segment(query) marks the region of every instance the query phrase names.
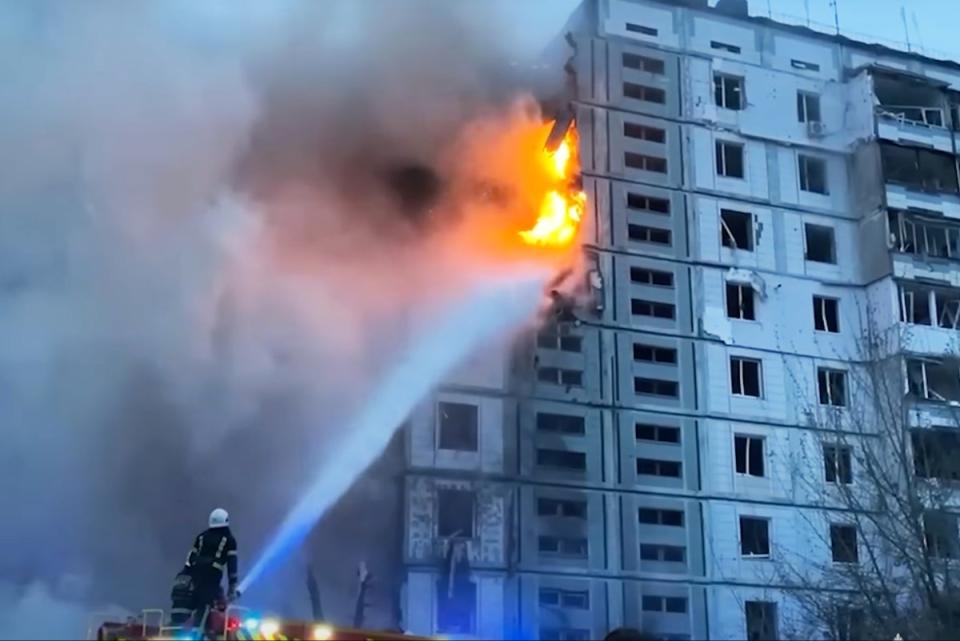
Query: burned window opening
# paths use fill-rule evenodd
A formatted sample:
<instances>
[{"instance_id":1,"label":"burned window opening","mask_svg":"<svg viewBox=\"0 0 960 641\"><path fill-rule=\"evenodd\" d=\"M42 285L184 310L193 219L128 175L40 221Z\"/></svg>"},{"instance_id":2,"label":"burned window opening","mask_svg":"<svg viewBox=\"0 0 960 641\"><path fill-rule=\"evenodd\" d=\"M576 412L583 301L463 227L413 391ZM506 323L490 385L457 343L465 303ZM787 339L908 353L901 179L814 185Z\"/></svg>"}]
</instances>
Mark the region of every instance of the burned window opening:
<instances>
[{"instance_id":1,"label":"burned window opening","mask_svg":"<svg viewBox=\"0 0 960 641\"><path fill-rule=\"evenodd\" d=\"M627 68L643 71L657 75L663 75L665 72L665 64L664 60L642 55L625 52L622 55L622 65Z\"/></svg>"},{"instance_id":2,"label":"burned window opening","mask_svg":"<svg viewBox=\"0 0 960 641\"><path fill-rule=\"evenodd\" d=\"M901 184L909 188L926 191L958 193L957 169L953 154L931 150L902 146L884 142L880 144L882 165L885 179L889 182Z\"/></svg>"},{"instance_id":3,"label":"burned window opening","mask_svg":"<svg viewBox=\"0 0 960 641\"><path fill-rule=\"evenodd\" d=\"M478 448L478 419L479 409L476 405L463 403L442 402L438 403L439 424L439 449L446 450L476 452Z\"/></svg>"},{"instance_id":4,"label":"burned window opening","mask_svg":"<svg viewBox=\"0 0 960 641\"><path fill-rule=\"evenodd\" d=\"M751 285L727 282L726 287L726 295L727 317L732 318L746 320L755 320L754 291Z\"/></svg>"},{"instance_id":5,"label":"burned window opening","mask_svg":"<svg viewBox=\"0 0 960 641\"><path fill-rule=\"evenodd\" d=\"M813 296L814 326L817 331L823 331L833 333L839 333L838 303L837 299L818 296Z\"/></svg>"},{"instance_id":6,"label":"burned window opening","mask_svg":"<svg viewBox=\"0 0 960 641\"><path fill-rule=\"evenodd\" d=\"M873 76L874 93L879 104L877 110L879 114L902 122L931 127L945 127L944 111L945 101L945 94L938 88L902 77L884 74L877 74Z\"/></svg>"},{"instance_id":7,"label":"burned window opening","mask_svg":"<svg viewBox=\"0 0 960 641\"><path fill-rule=\"evenodd\" d=\"M670 215L670 201L666 199L658 198L632 192L627 192L627 207L635 210L659 214Z\"/></svg>"},{"instance_id":8,"label":"burned window opening","mask_svg":"<svg viewBox=\"0 0 960 641\"><path fill-rule=\"evenodd\" d=\"M761 364L758 360L739 357L730 357L730 368L731 388L732 394L738 396L761 397Z\"/></svg>"},{"instance_id":9,"label":"burned window opening","mask_svg":"<svg viewBox=\"0 0 960 641\"><path fill-rule=\"evenodd\" d=\"M741 555L747 557L766 556L770 556L769 527L769 520L764 518L740 516L739 520Z\"/></svg>"},{"instance_id":10,"label":"burned window opening","mask_svg":"<svg viewBox=\"0 0 960 641\"><path fill-rule=\"evenodd\" d=\"M916 475L921 478L954 481L960 480L960 432L954 430L932 429L914 430L911 435L911 441L913 453L914 471Z\"/></svg>"},{"instance_id":11,"label":"burned window opening","mask_svg":"<svg viewBox=\"0 0 960 641\"><path fill-rule=\"evenodd\" d=\"M659 88L628 82L623 82L623 95L628 98L634 99L639 101L648 102L656 104L666 104L666 94L664 90Z\"/></svg>"},{"instance_id":12,"label":"burned window opening","mask_svg":"<svg viewBox=\"0 0 960 641\"><path fill-rule=\"evenodd\" d=\"M667 246L671 246L672 242L672 230L643 225L628 223L628 237L631 241L638 242L643 242Z\"/></svg>"},{"instance_id":13,"label":"burned window opening","mask_svg":"<svg viewBox=\"0 0 960 641\"><path fill-rule=\"evenodd\" d=\"M915 396L926 400L942 402L960 403L960 371L954 362L945 363L937 361L916 359L907 361L907 371L908 391Z\"/></svg>"},{"instance_id":14,"label":"burned window opening","mask_svg":"<svg viewBox=\"0 0 960 641\"><path fill-rule=\"evenodd\" d=\"M725 209L721 209L720 213L721 233L721 241L723 246L728 248L749 251L753 251L753 216L749 213Z\"/></svg>"},{"instance_id":15,"label":"burned window opening","mask_svg":"<svg viewBox=\"0 0 960 641\"><path fill-rule=\"evenodd\" d=\"M888 214L888 224L894 249L902 253L907 253L930 258L960 259L960 228L935 223L911 216L902 211L892 210Z\"/></svg>"},{"instance_id":16,"label":"burned window opening","mask_svg":"<svg viewBox=\"0 0 960 641\"><path fill-rule=\"evenodd\" d=\"M474 532L476 505L476 493L470 490L448 489L438 489L437 496L437 536L442 537L465 537L470 538L474 536Z\"/></svg>"},{"instance_id":17,"label":"burned window opening","mask_svg":"<svg viewBox=\"0 0 960 641\"><path fill-rule=\"evenodd\" d=\"M628 122L623 122L623 129L624 136L640 140L661 144L666 144L666 132L664 129Z\"/></svg>"},{"instance_id":18,"label":"burned window opening","mask_svg":"<svg viewBox=\"0 0 960 641\"><path fill-rule=\"evenodd\" d=\"M836 252L834 232L833 228L827 226L808 223L805 223L804 227L805 239L805 257L806 261L832 264L836 264Z\"/></svg>"}]
</instances>

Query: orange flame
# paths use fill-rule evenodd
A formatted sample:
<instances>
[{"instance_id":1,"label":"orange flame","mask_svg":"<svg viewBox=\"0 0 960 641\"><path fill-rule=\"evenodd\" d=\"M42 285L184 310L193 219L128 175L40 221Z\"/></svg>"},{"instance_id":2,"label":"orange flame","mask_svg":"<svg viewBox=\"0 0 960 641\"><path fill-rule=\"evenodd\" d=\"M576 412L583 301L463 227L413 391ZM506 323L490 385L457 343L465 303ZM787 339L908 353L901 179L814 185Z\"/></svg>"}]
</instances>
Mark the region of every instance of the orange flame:
<instances>
[{"instance_id":1,"label":"orange flame","mask_svg":"<svg viewBox=\"0 0 960 641\"><path fill-rule=\"evenodd\" d=\"M552 186L543 197L539 210L539 215L533 227L528 230L519 232L520 237L528 244L537 246L564 247L570 244L576 236L586 203L586 193L573 187L573 178L577 165L577 136L574 127L569 128L563 140L553 152L544 151L541 159L552 180Z\"/></svg>"}]
</instances>

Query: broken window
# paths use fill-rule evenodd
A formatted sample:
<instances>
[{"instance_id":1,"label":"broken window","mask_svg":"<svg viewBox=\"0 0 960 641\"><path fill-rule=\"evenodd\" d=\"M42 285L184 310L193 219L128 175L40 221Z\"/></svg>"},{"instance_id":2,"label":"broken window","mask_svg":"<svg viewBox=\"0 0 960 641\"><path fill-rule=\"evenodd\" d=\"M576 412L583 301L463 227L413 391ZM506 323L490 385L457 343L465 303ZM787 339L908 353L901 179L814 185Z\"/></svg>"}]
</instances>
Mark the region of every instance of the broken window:
<instances>
[{"instance_id":1,"label":"broken window","mask_svg":"<svg viewBox=\"0 0 960 641\"><path fill-rule=\"evenodd\" d=\"M641 524L660 525L674 527L683 527L684 521L684 512L681 510L657 509L653 508L639 508L638 513L638 519Z\"/></svg>"},{"instance_id":2,"label":"broken window","mask_svg":"<svg viewBox=\"0 0 960 641\"><path fill-rule=\"evenodd\" d=\"M940 89L906 77L883 74L876 74L873 79L875 96L880 104L878 110L880 114L905 122L927 126L944 127L944 96Z\"/></svg>"},{"instance_id":3,"label":"broken window","mask_svg":"<svg viewBox=\"0 0 960 641\"><path fill-rule=\"evenodd\" d=\"M630 272L631 281L638 284L646 284L672 288L674 284L674 277L672 272L650 269L639 267L631 267Z\"/></svg>"},{"instance_id":4,"label":"broken window","mask_svg":"<svg viewBox=\"0 0 960 641\"><path fill-rule=\"evenodd\" d=\"M658 29L634 23L626 22L625 27L626 31L651 36L658 36Z\"/></svg>"},{"instance_id":5,"label":"broken window","mask_svg":"<svg viewBox=\"0 0 960 641\"><path fill-rule=\"evenodd\" d=\"M642 423L635 423L635 439L641 440L665 443L680 443L680 429L676 427L672 427Z\"/></svg>"},{"instance_id":6,"label":"broken window","mask_svg":"<svg viewBox=\"0 0 960 641\"><path fill-rule=\"evenodd\" d=\"M657 88L630 82L623 82L623 95L626 97L646 102L658 104L665 104L666 100L666 94L664 90Z\"/></svg>"},{"instance_id":7,"label":"broken window","mask_svg":"<svg viewBox=\"0 0 960 641\"><path fill-rule=\"evenodd\" d=\"M685 562L685 547L681 546L656 544L640 544L640 557L642 561L651 561L681 563Z\"/></svg>"},{"instance_id":8,"label":"broken window","mask_svg":"<svg viewBox=\"0 0 960 641\"><path fill-rule=\"evenodd\" d=\"M570 387L577 387L582 386L582 370L574 370L555 367L540 367L537 371L537 377L540 382L548 383Z\"/></svg>"},{"instance_id":9,"label":"broken window","mask_svg":"<svg viewBox=\"0 0 960 641\"><path fill-rule=\"evenodd\" d=\"M956 364L927 360L907 360L907 373L908 389L910 393L921 398L932 401L955 402L960 401L960 374Z\"/></svg>"},{"instance_id":10,"label":"broken window","mask_svg":"<svg viewBox=\"0 0 960 641\"><path fill-rule=\"evenodd\" d=\"M437 536L442 537L473 537L476 507L476 493L468 490L450 489L438 489L437 496Z\"/></svg>"},{"instance_id":11,"label":"broken window","mask_svg":"<svg viewBox=\"0 0 960 641\"><path fill-rule=\"evenodd\" d=\"M679 386L677 381L640 377L634 377L634 383L635 393L639 395L647 395L664 397L677 398Z\"/></svg>"},{"instance_id":12,"label":"broken window","mask_svg":"<svg viewBox=\"0 0 960 641\"><path fill-rule=\"evenodd\" d=\"M858 562L857 530L856 526L847 524L832 524L830 527L830 535L832 558L833 562L842 563L854 563Z\"/></svg>"},{"instance_id":13,"label":"broken window","mask_svg":"<svg viewBox=\"0 0 960 641\"><path fill-rule=\"evenodd\" d=\"M589 609L589 592L586 590L580 591L566 590L554 588L540 588L539 593L539 602L541 606L548 606L586 610Z\"/></svg>"},{"instance_id":14,"label":"broken window","mask_svg":"<svg viewBox=\"0 0 960 641\"><path fill-rule=\"evenodd\" d=\"M892 210L887 214L893 247L898 251L927 257L960 259L960 230L955 227L938 224L908 215L901 211Z\"/></svg>"},{"instance_id":15,"label":"broken window","mask_svg":"<svg viewBox=\"0 0 960 641\"><path fill-rule=\"evenodd\" d=\"M948 153L911 147L905 147L890 143L884 142L880 144L883 170L887 181L902 184L913 189L956 193L958 191L957 172L954 156Z\"/></svg>"},{"instance_id":16,"label":"broken window","mask_svg":"<svg viewBox=\"0 0 960 641\"><path fill-rule=\"evenodd\" d=\"M716 160L716 170L718 175L733 178L744 178L744 147L742 144L725 141L717 141L715 146Z\"/></svg>"},{"instance_id":17,"label":"broken window","mask_svg":"<svg viewBox=\"0 0 960 641\"><path fill-rule=\"evenodd\" d=\"M628 122L624 122L623 127L624 136L656 143L664 144L666 141L666 133L664 129Z\"/></svg>"},{"instance_id":18,"label":"broken window","mask_svg":"<svg viewBox=\"0 0 960 641\"><path fill-rule=\"evenodd\" d=\"M820 103L820 96L811 92L801 91L797 91L797 113L798 121L802 123L807 122L821 122Z\"/></svg>"},{"instance_id":19,"label":"broken window","mask_svg":"<svg viewBox=\"0 0 960 641\"><path fill-rule=\"evenodd\" d=\"M677 350L672 348L663 347L637 343L633 344L633 354L634 360L642 362L675 364L677 361Z\"/></svg>"},{"instance_id":20,"label":"broken window","mask_svg":"<svg viewBox=\"0 0 960 641\"><path fill-rule=\"evenodd\" d=\"M680 478L682 474L682 466L680 461L676 461L646 458L637 458L636 463L636 470L638 475L667 477L674 478Z\"/></svg>"},{"instance_id":21,"label":"broken window","mask_svg":"<svg viewBox=\"0 0 960 641\"><path fill-rule=\"evenodd\" d=\"M743 89L744 85L744 81L742 77L733 76L719 73L714 73L714 84L715 104L719 107L732 110L742 110L745 106L744 93Z\"/></svg>"},{"instance_id":22,"label":"broken window","mask_svg":"<svg viewBox=\"0 0 960 641\"><path fill-rule=\"evenodd\" d=\"M806 250L805 255L806 261L836 264L836 253L834 231L832 227L808 223L804 224Z\"/></svg>"},{"instance_id":23,"label":"broken window","mask_svg":"<svg viewBox=\"0 0 960 641\"><path fill-rule=\"evenodd\" d=\"M628 223L628 237L631 241L640 242L644 242L666 246L670 246L672 242L672 234L671 230L652 226Z\"/></svg>"},{"instance_id":24,"label":"broken window","mask_svg":"<svg viewBox=\"0 0 960 641\"><path fill-rule=\"evenodd\" d=\"M936 479L952 481L960 480L960 432L952 430L932 429L914 430L911 435L911 439L915 474L921 478Z\"/></svg>"},{"instance_id":25,"label":"broken window","mask_svg":"<svg viewBox=\"0 0 960 641\"><path fill-rule=\"evenodd\" d=\"M583 416L538 412L536 416L536 425L537 431L544 432L574 435L585 435L585 420Z\"/></svg>"},{"instance_id":26,"label":"broken window","mask_svg":"<svg viewBox=\"0 0 960 641\"><path fill-rule=\"evenodd\" d=\"M653 197L633 192L627 192L626 196L628 208L646 212L669 215L670 213L670 201L667 199Z\"/></svg>"},{"instance_id":27,"label":"broken window","mask_svg":"<svg viewBox=\"0 0 960 641\"><path fill-rule=\"evenodd\" d=\"M802 70L815 71L819 71L821 67L817 64L804 61L796 59L791 59L791 66L796 69Z\"/></svg>"},{"instance_id":28,"label":"broken window","mask_svg":"<svg viewBox=\"0 0 960 641\"><path fill-rule=\"evenodd\" d=\"M573 353L578 353L582 352L582 336L567 334L561 334L556 327L549 327L541 330L537 335L537 347L541 349L556 350Z\"/></svg>"},{"instance_id":29,"label":"broken window","mask_svg":"<svg viewBox=\"0 0 960 641\"><path fill-rule=\"evenodd\" d=\"M823 451L825 474L825 481L829 483L842 484L852 484L851 447L835 444L823 444Z\"/></svg>"},{"instance_id":30,"label":"broken window","mask_svg":"<svg viewBox=\"0 0 960 641\"><path fill-rule=\"evenodd\" d=\"M741 555L750 557L761 556L769 556L770 552L769 531L769 520L764 518L741 516L739 520Z\"/></svg>"},{"instance_id":31,"label":"broken window","mask_svg":"<svg viewBox=\"0 0 960 641\"><path fill-rule=\"evenodd\" d=\"M476 452L478 447L478 407L472 404L445 402L440 402L438 406L439 422L439 449L447 450Z\"/></svg>"},{"instance_id":32,"label":"broken window","mask_svg":"<svg viewBox=\"0 0 960 641\"><path fill-rule=\"evenodd\" d=\"M773 602L759 601L745 601L744 606L746 623L747 641L774 641L778 640L777 604Z\"/></svg>"},{"instance_id":33,"label":"broken window","mask_svg":"<svg viewBox=\"0 0 960 641\"><path fill-rule=\"evenodd\" d=\"M687 611L687 599L680 597L670 597L650 595L643 595L642 600L642 611L657 612L684 613Z\"/></svg>"},{"instance_id":34,"label":"broken window","mask_svg":"<svg viewBox=\"0 0 960 641\"><path fill-rule=\"evenodd\" d=\"M764 452L764 438L757 436L736 435L734 439L735 451L735 468L737 474L759 477L765 477Z\"/></svg>"},{"instance_id":35,"label":"broken window","mask_svg":"<svg viewBox=\"0 0 960 641\"><path fill-rule=\"evenodd\" d=\"M587 509L587 505L585 501L566 500L547 498L539 498L537 502L537 516L564 517L582 519L586 519Z\"/></svg>"},{"instance_id":36,"label":"broken window","mask_svg":"<svg viewBox=\"0 0 960 641\"><path fill-rule=\"evenodd\" d=\"M584 471L586 470L586 454L581 452L541 448L537 450L537 465L545 467L562 468Z\"/></svg>"},{"instance_id":37,"label":"broken window","mask_svg":"<svg viewBox=\"0 0 960 641\"><path fill-rule=\"evenodd\" d=\"M939 290L934 292L934 300L937 317L937 322L940 327L951 329L957 329L960 324L960 293L956 292Z\"/></svg>"},{"instance_id":38,"label":"broken window","mask_svg":"<svg viewBox=\"0 0 960 641\"><path fill-rule=\"evenodd\" d=\"M821 158L800 154L798 156L799 176L800 190L821 194L828 194L827 167L826 161Z\"/></svg>"},{"instance_id":39,"label":"broken window","mask_svg":"<svg viewBox=\"0 0 960 641\"><path fill-rule=\"evenodd\" d=\"M675 319L675 306L671 304L645 300L635 298L631 300L631 312L633 315L672 320Z\"/></svg>"},{"instance_id":40,"label":"broken window","mask_svg":"<svg viewBox=\"0 0 960 641\"><path fill-rule=\"evenodd\" d=\"M839 370L824 368L817 368L818 394L820 404L838 407L846 406L846 372Z\"/></svg>"},{"instance_id":41,"label":"broken window","mask_svg":"<svg viewBox=\"0 0 960 641\"><path fill-rule=\"evenodd\" d=\"M549 536L540 536L538 543L539 551L543 553L548 553L571 557L586 558L588 553L588 547L586 538L580 538Z\"/></svg>"},{"instance_id":42,"label":"broken window","mask_svg":"<svg viewBox=\"0 0 960 641\"><path fill-rule=\"evenodd\" d=\"M901 321L906 323L922 325L931 325L930 309L929 304L929 291L925 291L921 288L913 287L906 285L901 285L900 290L900 313Z\"/></svg>"},{"instance_id":43,"label":"broken window","mask_svg":"<svg viewBox=\"0 0 960 641\"><path fill-rule=\"evenodd\" d=\"M631 152L625 152L624 157L624 163L626 167L639 170L657 173L667 173L667 162L666 158Z\"/></svg>"},{"instance_id":44,"label":"broken window","mask_svg":"<svg viewBox=\"0 0 960 641\"><path fill-rule=\"evenodd\" d=\"M819 296L813 296L814 325L816 330L834 333L839 333L838 308L838 300L834 298L823 297Z\"/></svg>"},{"instance_id":45,"label":"broken window","mask_svg":"<svg viewBox=\"0 0 960 641\"><path fill-rule=\"evenodd\" d=\"M622 63L624 67L642 71L657 75L663 75L665 72L665 64L664 60L642 55L625 52L622 55Z\"/></svg>"},{"instance_id":46,"label":"broken window","mask_svg":"<svg viewBox=\"0 0 960 641\"><path fill-rule=\"evenodd\" d=\"M753 216L749 213L725 209L721 209L720 213L721 231L721 241L723 246L735 249L753 251Z\"/></svg>"},{"instance_id":47,"label":"broken window","mask_svg":"<svg viewBox=\"0 0 960 641\"><path fill-rule=\"evenodd\" d=\"M725 43L718 41L711 41L710 45L712 49L717 50L721 50L729 52L729 53L738 54L741 52L741 48L737 46Z\"/></svg>"},{"instance_id":48,"label":"broken window","mask_svg":"<svg viewBox=\"0 0 960 641\"><path fill-rule=\"evenodd\" d=\"M759 360L751 359L740 357L730 357L730 364L731 390L734 395L755 397L759 398L761 395L761 364Z\"/></svg>"},{"instance_id":49,"label":"broken window","mask_svg":"<svg viewBox=\"0 0 960 641\"><path fill-rule=\"evenodd\" d=\"M748 320L755 320L754 299L754 291L751 285L727 282L726 287L726 293L727 317Z\"/></svg>"},{"instance_id":50,"label":"broken window","mask_svg":"<svg viewBox=\"0 0 960 641\"><path fill-rule=\"evenodd\" d=\"M958 541L957 520L956 515L940 511L928 511L924 516L924 533L927 550L929 555L935 558L947 558L954 559L959 557L960 545Z\"/></svg>"}]
</instances>

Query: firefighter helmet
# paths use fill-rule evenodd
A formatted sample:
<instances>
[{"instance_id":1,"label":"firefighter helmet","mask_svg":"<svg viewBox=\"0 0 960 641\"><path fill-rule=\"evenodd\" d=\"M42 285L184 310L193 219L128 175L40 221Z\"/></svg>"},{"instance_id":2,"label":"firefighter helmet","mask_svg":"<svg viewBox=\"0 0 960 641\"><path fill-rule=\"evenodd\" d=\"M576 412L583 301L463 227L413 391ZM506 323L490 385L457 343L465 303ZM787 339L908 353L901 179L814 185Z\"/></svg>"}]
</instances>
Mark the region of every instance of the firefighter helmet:
<instances>
[{"instance_id":1,"label":"firefighter helmet","mask_svg":"<svg viewBox=\"0 0 960 641\"><path fill-rule=\"evenodd\" d=\"M227 511L222 508L216 508L210 513L209 520L209 528L225 527L229 525L229 516Z\"/></svg>"}]
</instances>

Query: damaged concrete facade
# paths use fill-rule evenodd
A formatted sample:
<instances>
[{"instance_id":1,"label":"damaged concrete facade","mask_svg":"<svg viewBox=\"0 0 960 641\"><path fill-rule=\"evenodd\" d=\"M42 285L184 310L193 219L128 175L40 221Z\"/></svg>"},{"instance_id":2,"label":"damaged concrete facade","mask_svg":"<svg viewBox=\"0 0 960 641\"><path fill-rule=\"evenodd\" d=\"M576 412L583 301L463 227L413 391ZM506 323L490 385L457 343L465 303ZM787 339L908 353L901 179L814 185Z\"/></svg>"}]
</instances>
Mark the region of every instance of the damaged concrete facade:
<instances>
[{"instance_id":1,"label":"damaged concrete facade","mask_svg":"<svg viewBox=\"0 0 960 641\"><path fill-rule=\"evenodd\" d=\"M823 483L849 483L858 470L850 451L822 446L810 424L809 406L843 413L856 390L847 378L866 327L899 335L894 357L901 361L905 390L923 402L916 425L927 425L940 405L960 402L960 362L953 360L960 310L960 191L957 176L960 67L746 16L739 3L722 0L723 10L692 0L586 0L571 24L584 187L590 198L584 248L597 263L603 285L596 308L580 311L583 325L543 331L501 351L512 355L470 362L418 410L407 429L404 614L407 627L416 633L488 638L590 639L624 624L664 639L783 638L792 614L776 575L776 562L789 552L829 561L831 549L810 544L811 519L797 516L814 501L792 467L800 452ZM442 574L450 540L466 540L471 584L464 625L443 618ZM916 435L917 442L949 440L938 435Z\"/></svg>"}]
</instances>

